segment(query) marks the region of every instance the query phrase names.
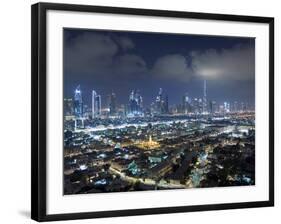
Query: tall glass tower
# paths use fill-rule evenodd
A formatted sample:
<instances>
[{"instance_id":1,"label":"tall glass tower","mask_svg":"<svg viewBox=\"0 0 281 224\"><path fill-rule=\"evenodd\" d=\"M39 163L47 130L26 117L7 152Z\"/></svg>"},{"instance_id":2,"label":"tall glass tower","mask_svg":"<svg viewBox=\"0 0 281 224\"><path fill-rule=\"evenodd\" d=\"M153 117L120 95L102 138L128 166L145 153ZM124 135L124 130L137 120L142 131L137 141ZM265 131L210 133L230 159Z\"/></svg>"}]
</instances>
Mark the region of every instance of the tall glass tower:
<instances>
[{"instance_id":1,"label":"tall glass tower","mask_svg":"<svg viewBox=\"0 0 281 224\"><path fill-rule=\"evenodd\" d=\"M137 90L132 90L132 91L129 96L129 111L130 115L134 116L138 115L142 115L143 103L143 101L142 96L141 96L139 91Z\"/></svg>"},{"instance_id":2,"label":"tall glass tower","mask_svg":"<svg viewBox=\"0 0 281 224\"><path fill-rule=\"evenodd\" d=\"M98 96L95 90L93 90L92 93L92 118L95 118L100 116L101 114L101 97L99 94Z\"/></svg>"},{"instance_id":3,"label":"tall glass tower","mask_svg":"<svg viewBox=\"0 0 281 224\"><path fill-rule=\"evenodd\" d=\"M101 95L97 95L96 98L96 103L95 101L96 105L96 115L98 118L101 114Z\"/></svg>"},{"instance_id":4,"label":"tall glass tower","mask_svg":"<svg viewBox=\"0 0 281 224\"><path fill-rule=\"evenodd\" d=\"M109 96L109 114L112 116L116 115L117 110L116 105L116 94L112 92Z\"/></svg>"},{"instance_id":5,"label":"tall glass tower","mask_svg":"<svg viewBox=\"0 0 281 224\"><path fill-rule=\"evenodd\" d=\"M96 116L96 98L97 94L95 90L93 90L92 93L92 118L95 118Z\"/></svg>"},{"instance_id":6,"label":"tall glass tower","mask_svg":"<svg viewBox=\"0 0 281 224\"><path fill-rule=\"evenodd\" d=\"M156 107L156 112L159 114L163 114L168 113L168 95L166 94L165 98L163 95L163 89L161 88L160 87L158 95L156 97L156 103L155 101Z\"/></svg>"},{"instance_id":7,"label":"tall glass tower","mask_svg":"<svg viewBox=\"0 0 281 224\"><path fill-rule=\"evenodd\" d=\"M207 113L208 112L207 107L207 91L206 80L204 80L203 93L203 113Z\"/></svg>"},{"instance_id":8,"label":"tall glass tower","mask_svg":"<svg viewBox=\"0 0 281 224\"><path fill-rule=\"evenodd\" d=\"M82 96L82 92L80 88L80 86L79 84L75 90L74 95L74 113L75 117L79 118L83 117L83 105Z\"/></svg>"}]
</instances>

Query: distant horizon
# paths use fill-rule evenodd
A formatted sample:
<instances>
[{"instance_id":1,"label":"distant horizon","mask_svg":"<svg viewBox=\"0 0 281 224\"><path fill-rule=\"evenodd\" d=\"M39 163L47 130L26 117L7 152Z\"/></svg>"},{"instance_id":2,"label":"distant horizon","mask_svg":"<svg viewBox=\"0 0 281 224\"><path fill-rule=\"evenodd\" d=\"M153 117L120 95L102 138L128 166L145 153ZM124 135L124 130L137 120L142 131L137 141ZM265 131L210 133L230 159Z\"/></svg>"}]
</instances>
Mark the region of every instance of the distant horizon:
<instances>
[{"instance_id":1,"label":"distant horizon","mask_svg":"<svg viewBox=\"0 0 281 224\"><path fill-rule=\"evenodd\" d=\"M116 95L116 100L118 105L124 105L128 104L129 100L129 96L131 92L128 92L128 97L127 101L123 102L119 102L118 99L118 95L115 91L111 91L104 95L99 94L97 91L97 95L100 95L102 100L102 108L107 108L106 99L112 92ZM250 107L254 107L255 106L255 102L234 100L230 101L231 100L226 99L219 101L215 99L207 99L208 103L210 101L214 101L219 104L223 104L225 102L231 103L231 104L235 102L240 103L245 103L249 105ZM92 103L87 101L91 101L91 94L94 89L91 90L86 92L87 94L83 91L83 86L79 85L81 86L82 97L84 102L86 101L86 105L92 105L90 104ZM158 91L155 91L155 95L150 102L147 102L144 98L143 101L144 107L150 107L152 103L155 103L156 96L159 91L161 87L157 89ZM176 106L182 103L182 97L186 94L183 94L178 97L178 102L173 103L173 104L169 102L169 106ZM203 99L203 95L199 96L193 96L187 92L185 93L192 99ZM73 99L74 97L74 90L72 96L65 96L64 99ZM163 91L163 95L164 97L168 96L169 99L169 93L165 92L165 91L162 87ZM139 90L141 95L142 94L142 90L143 89L140 88L136 89L132 89L132 91L134 90ZM86 98L87 100L84 99Z\"/></svg>"}]
</instances>

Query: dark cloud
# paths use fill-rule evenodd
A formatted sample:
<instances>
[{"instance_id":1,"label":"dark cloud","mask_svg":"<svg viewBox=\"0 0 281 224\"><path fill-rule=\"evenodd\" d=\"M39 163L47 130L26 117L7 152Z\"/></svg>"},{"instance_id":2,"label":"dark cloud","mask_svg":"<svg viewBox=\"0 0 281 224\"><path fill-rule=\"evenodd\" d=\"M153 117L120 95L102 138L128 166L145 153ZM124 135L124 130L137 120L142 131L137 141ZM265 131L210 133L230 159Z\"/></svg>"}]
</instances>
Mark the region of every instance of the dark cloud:
<instances>
[{"instance_id":1,"label":"dark cloud","mask_svg":"<svg viewBox=\"0 0 281 224\"><path fill-rule=\"evenodd\" d=\"M188 64L187 58L185 56L178 54L169 54L171 55L166 55L157 59L153 66L151 70L152 75L156 75L162 78L169 79L174 79L184 81L188 81L192 75L192 71Z\"/></svg>"},{"instance_id":2,"label":"dark cloud","mask_svg":"<svg viewBox=\"0 0 281 224\"><path fill-rule=\"evenodd\" d=\"M118 56L115 61L114 64L113 69L119 74L132 74L130 75L138 74L142 74L147 71L146 63L143 59L143 58L137 55L131 54L123 54L125 55Z\"/></svg>"},{"instance_id":3,"label":"dark cloud","mask_svg":"<svg viewBox=\"0 0 281 224\"><path fill-rule=\"evenodd\" d=\"M255 55L254 48L249 46L237 45L231 48L213 49L206 49L199 51L193 51L189 54L168 54L155 58L154 61L150 62L151 66L147 66L147 61L135 52L133 53L136 47L135 43L128 36L106 34L93 32L86 32L71 38L66 34L65 49L65 71L82 75L94 75L99 74L104 78L113 74L119 76L126 75L127 78L133 77L134 78L136 74L145 76L150 75L154 76L159 79L177 80L187 82L192 78L198 79L240 80L250 80L254 79L255 71Z\"/></svg>"},{"instance_id":4,"label":"dark cloud","mask_svg":"<svg viewBox=\"0 0 281 224\"><path fill-rule=\"evenodd\" d=\"M146 69L146 64L144 60L139 56L134 54L129 54L125 52L128 50L134 48L134 44L129 38L125 37L120 37L116 38L109 35L100 34L94 33L84 33L75 37L70 40L66 41L64 59L65 71L67 72L76 73L80 75L85 75L98 74L105 75L119 74L117 75L128 74L143 73Z\"/></svg>"},{"instance_id":5,"label":"dark cloud","mask_svg":"<svg viewBox=\"0 0 281 224\"><path fill-rule=\"evenodd\" d=\"M131 49L132 49L136 46L135 45L131 39L127 37L123 36L122 36L118 38L117 39L117 40L121 48L125 51Z\"/></svg>"},{"instance_id":6,"label":"dark cloud","mask_svg":"<svg viewBox=\"0 0 281 224\"><path fill-rule=\"evenodd\" d=\"M66 72L71 71L69 72L76 73L93 73L97 71L99 72L107 69L109 65L113 64L113 57L117 54L118 50L118 45L109 37L105 35L93 33L86 33L78 36L66 42L65 49L64 60Z\"/></svg>"}]
</instances>

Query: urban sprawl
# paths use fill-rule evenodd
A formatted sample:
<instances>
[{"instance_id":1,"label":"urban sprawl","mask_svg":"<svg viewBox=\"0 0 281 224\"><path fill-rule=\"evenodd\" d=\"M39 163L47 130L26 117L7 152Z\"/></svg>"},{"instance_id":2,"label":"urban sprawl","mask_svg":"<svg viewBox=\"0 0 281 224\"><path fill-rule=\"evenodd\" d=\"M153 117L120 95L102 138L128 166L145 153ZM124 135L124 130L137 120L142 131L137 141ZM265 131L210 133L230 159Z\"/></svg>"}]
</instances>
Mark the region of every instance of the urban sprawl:
<instances>
[{"instance_id":1,"label":"urban sprawl","mask_svg":"<svg viewBox=\"0 0 281 224\"><path fill-rule=\"evenodd\" d=\"M83 102L83 90L79 84L74 91L73 97L64 99L64 194L72 194L110 192L139 191L146 190L200 188L210 187L255 185L255 110L245 102L217 102L207 98L207 84L205 80L202 85L202 98L191 98L186 94L178 99L181 103L177 105L169 105L169 98L161 88L149 106L144 106L143 99L139 90L132 90L128 95L128 104L118 104L118 96L112 92L106 96L106 106L102 107L102 97L96 91L92 90L91 103L90 107Z\"/></svg>"}]
</instances>

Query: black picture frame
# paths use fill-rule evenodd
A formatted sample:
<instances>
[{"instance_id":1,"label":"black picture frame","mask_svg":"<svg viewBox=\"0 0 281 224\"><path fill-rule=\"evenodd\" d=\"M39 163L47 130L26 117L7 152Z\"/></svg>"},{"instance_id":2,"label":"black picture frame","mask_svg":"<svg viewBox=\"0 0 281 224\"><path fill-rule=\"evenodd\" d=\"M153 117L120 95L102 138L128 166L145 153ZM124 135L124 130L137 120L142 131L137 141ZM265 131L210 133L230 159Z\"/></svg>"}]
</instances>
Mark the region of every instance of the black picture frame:
<instances>
[{"instance_id":1,"label":"black picture frame","mask_svg":"<svg viewBox=\"0 0 281 224\"><path fill-rule=\"evenodd\" d=\"M37 3L32 6L32 16L31 21L32 29L31 33L32 39L31 59L32 59L31 71L32 75L31 92L32 97L31 114L32 139L31 140L32 145L31 166L31 218L37 221L48 221L78 219L125 216L185 212L213 210L248 208L274 206L274 18L266 17L231 15L174 11L154 10L148 9L126 8L80 5L47 3ZM263 201L236 203L216 204L189 206L166 207L107 211L76 213L62 214L54 214L50 215L46 214L46 130L47 126L46 117L46 47L46 14L48 10L59 10L81 12L94 12L130 15L155 16L198 19L243 22L249 22L269 24L269 121L269 201Z\"/></svg>"}]
</instances>

